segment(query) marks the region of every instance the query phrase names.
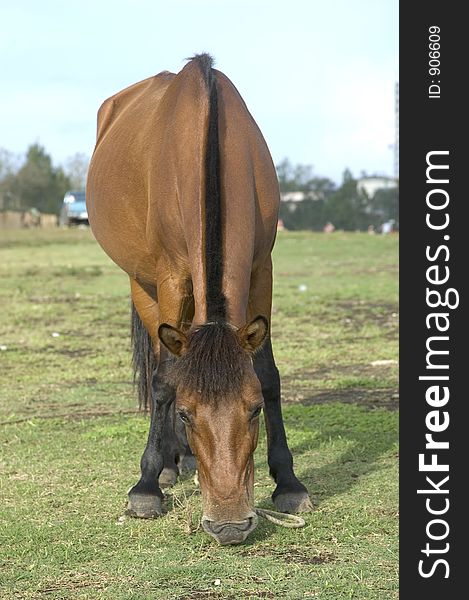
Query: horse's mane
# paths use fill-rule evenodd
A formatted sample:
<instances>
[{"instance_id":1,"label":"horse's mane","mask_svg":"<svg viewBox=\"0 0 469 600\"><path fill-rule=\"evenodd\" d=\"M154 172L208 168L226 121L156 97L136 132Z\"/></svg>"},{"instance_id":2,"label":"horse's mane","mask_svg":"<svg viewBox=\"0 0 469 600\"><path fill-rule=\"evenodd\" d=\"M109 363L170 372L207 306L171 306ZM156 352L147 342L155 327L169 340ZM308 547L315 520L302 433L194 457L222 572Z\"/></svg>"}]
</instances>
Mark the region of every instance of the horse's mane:
<instances>
[{"instance_id":1,"label":"horse's mane","mask_svg":"<svg viewBox=\"0 0 469 600\"><path fill-rule=\"evenodd\" d=\"M233 327L223 322L214 322L200 326L189 333L187 351L173 363L169 373L170 382L176 387L180 387L199 393L202 402L215 403L220 397L241 392L243 377L246 365L246 354L239 342L235 331Z\"/></svg>"}]
</instances>

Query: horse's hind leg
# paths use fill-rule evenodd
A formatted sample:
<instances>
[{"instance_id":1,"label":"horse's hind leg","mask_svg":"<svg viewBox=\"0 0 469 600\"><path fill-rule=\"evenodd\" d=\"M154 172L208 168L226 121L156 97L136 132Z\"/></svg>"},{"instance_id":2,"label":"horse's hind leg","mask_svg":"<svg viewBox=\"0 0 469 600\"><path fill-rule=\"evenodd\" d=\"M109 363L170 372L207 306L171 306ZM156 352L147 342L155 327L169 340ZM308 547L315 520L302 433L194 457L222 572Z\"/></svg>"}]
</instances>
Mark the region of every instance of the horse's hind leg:
<instances>
[{"instance_id":1,"label":"horse's hind leg","mask_svg":"<svg viewBox=\"0 0 469 600\"><path fill-rule=\"evenodd\" d=\"M175 405L173 403L168 416L163 436L163 461L164 467L159 477L159 484L161 488L172 487L177 481L178 475L192 474L196 469L196 461L188 443L184 424L175 414Z\"/></svg>"},{"instance_id":2,"label":"horse's hind leg","mask_svg":"<svg viewBox=\"0 0 469 600\"><path fill-rule=\"evenodd\" d=\"M175 417L174 402L173 402L168 414L164 428L163 435L163 446L162 450L163 454L163 469L159 476L159 484L161 488L165 488L173 486L177 481L179 470L176 462L179 452L178 443L175 432Z\"/></svg>"},{"instance_id":3,"label":"horse's hind leg","mask_svg":"<svg viewBox=\"0 0 469 600\"><path fill-rule=\"evenodd\" d=\"M181 475L194 473L197 467L196 460L188 443L184 424L180 419L176 419L175 428L175 433L178 445L178 452L177 461L179 472Z\"/></svg>"},{"instance_id":4,"label":"horse's hind leg","mask_svg":"<svg viewBox=\"0 0 469 600\"><path fill-rule=\"evenodd\" d=\"M254 357L254 367L261 384L264 401L265 418L268 442L268 461L271 474L277 484L272 497L278 511L291 513L312 511L312 505L306 488L297 478L294 472L292 455L288 447L281 411L280 392L280 380L279 373L274 360L270 337L265 343L262 349Z\"/></svg>"}]
</instances>

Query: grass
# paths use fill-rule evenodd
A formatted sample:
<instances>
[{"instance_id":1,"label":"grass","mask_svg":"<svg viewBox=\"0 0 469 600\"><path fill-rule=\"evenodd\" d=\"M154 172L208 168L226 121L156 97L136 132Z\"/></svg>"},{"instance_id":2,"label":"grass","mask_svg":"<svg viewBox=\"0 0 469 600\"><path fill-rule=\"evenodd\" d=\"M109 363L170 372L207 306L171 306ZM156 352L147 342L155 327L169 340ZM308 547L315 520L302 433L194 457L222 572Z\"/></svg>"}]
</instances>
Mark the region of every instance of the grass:
<instances>
[{"instance_id":1,"label":"grass","mask_svg":"<svg viewBox=\"0 0 469 600\"><path fill-rule=\"evenodd\" d=\"M263 520L245 544L237 547L220 547L199 528L202 502L191 478L177 484L167 495L165 517L150 522L123 518L127 489L136 481L149 421L136 412L136 402L130 381L128 279L101 251L88 230L0 232L0 420L1 451L0 464L0 598L160 599L317 598L324 600L397 598L397 414L395 410L397 389L397 241L396 237L338 233L332 235L281 232L276 245L273 333L277 361L284 381L284 417L297 472L310 490L315 507L302 530L280 529ZM262 431L256 457L256 505L271 507L272 482L267 474L265 436Z\"/></svg>"}]
</instances>

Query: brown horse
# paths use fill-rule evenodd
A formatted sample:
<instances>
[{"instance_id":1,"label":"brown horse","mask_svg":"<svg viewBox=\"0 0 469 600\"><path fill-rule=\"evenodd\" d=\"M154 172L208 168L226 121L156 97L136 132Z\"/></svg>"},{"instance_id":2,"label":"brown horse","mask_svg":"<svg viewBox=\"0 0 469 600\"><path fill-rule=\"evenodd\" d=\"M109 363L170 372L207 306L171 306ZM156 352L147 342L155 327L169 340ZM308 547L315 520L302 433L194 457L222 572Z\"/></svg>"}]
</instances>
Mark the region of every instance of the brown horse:
<instances>
[{"instance_id":1,"label":"brown horse","mask_svg":"<svg viewBox=\"0 0 469 600\"><path fill-rule=\"evenodd\" d=\"M152 406L148 442L141 461L141 479L129 492L129 513L142 518L162 515L162 485L174 482L183 462L195 454L203 500L203 528L222 544L241 543L256 526L257 519L253 509L253 454L257 444L260 412L264 407L268 442L269 469L277 485L272 497L277 509L286 513L311 510L308 492L294 474L292 457L287 445L280 407L280 379L274 361L269 333L272 295L271 252L276 234L279 194L275 170L264 138L230 79L213 68L210 55L196 55L177 75L165 71L124 90L105 101L98 113L97 143L89 170L87 193L88 218L97 240L109 256L129 275L133 308L134 367L139 373L140 403Z\"/></svg>"}]
</instances>

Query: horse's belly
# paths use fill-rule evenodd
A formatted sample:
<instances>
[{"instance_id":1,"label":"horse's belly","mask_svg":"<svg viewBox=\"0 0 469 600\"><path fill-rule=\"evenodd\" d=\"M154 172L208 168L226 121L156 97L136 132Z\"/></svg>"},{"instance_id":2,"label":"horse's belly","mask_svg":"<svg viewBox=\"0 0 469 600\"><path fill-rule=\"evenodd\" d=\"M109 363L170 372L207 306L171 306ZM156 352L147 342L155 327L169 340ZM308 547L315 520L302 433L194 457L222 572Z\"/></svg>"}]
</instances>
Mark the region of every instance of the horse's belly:
<instances>
[{"instance_id":1,"label":"horse's belly","mask_svg":"<svg viewBox=\"0 0 469 600\"><path fill-rule=\"evenodd\" d=\"M132 278L145 280L149 283L154 283L158 258L154 247L151 253L148 248L145 234L146 228L146 217L144 208L138 200L138 193L131 197L121 193L117 194L108 193L91 183L87 192L87 206L90 226L97 241L112 260Z\"/></svg>"}]
</instances>

